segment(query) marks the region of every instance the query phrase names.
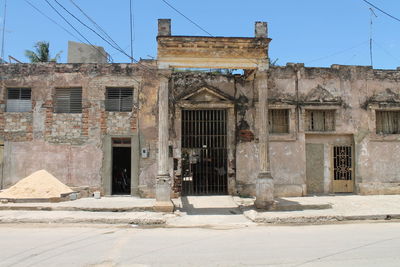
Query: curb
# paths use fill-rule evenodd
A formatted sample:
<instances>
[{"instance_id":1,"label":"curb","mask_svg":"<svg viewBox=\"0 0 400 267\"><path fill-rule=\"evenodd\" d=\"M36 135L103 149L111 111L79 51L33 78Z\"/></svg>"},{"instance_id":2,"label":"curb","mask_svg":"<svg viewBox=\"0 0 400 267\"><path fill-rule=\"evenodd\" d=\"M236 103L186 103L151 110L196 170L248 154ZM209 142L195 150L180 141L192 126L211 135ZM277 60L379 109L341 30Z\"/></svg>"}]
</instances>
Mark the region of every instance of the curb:
<instances>
[{"instance_id":1,"label":"curb","mask_svg":"<svg viewBox=\"0 0 400 267\"><path fill-rule=\"evenodd\" d=\"M88 207L63 207L57 206L59 207L37 206L1 206L0 204L0 211L10 211L14 210L19 211L77 211L100 212L143 212L154 211L154 208L152 206L148 207L144 206L145 207L126 207L120 208L114 207L116 208Z\"/></svg>"},{"instance_id":2,"label":"curb","mask_svg":"<svg viewBox=\"0 0 400 267\"><path fill-rule=\"evenodd\" d=\"M123 219L103 218L84 218L80 219L67 217L69 218L53 218L49 219L37 218L39 219L33 218L0 218L0 224L30 223L51 224L131 224L144 226L144 225L148 226L153 225L166 225L166 219L146 219L136 218L138 219L132 218Z\"/></svg>"},{"instance_id":3,"label":"curb","mask_svg":"<svg viewBox=\"0 0 400 267\"><path fill-rule=\"evenodd\" d=\"M364 220L386 221L394 219L400 219L400 214L388 214L366 215L340 215L304 216L282 217L261 217L253 212L245 212L244 215L245 217L254 222L260 224L314 224L327 223L349 221L366 221Z\"/></svg>"}]
</instances>

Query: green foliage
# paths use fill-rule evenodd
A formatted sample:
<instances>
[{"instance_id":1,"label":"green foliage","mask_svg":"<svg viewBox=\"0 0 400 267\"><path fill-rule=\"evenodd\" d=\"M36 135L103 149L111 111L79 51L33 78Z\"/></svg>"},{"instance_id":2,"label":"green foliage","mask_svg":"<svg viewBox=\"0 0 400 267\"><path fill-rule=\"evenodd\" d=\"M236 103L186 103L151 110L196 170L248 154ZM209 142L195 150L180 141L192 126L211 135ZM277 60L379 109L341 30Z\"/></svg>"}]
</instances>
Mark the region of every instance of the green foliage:
<instances>
[{"instance_id":1,"label":"green foliage","mask_svg":"<svg viewBox=\"0 0 400 267\"><path fill-rule=\"evenodd\" d=\"M50 46L49 42L43 41L38 41L34 46L34 51L29 50L25 50L25 56L29 59L31 63L48 62L57 62L60 58L62 51L58 52L55 56L54 58L51 58L49 50L49 46Z\"/></svg>"}]
</instances>

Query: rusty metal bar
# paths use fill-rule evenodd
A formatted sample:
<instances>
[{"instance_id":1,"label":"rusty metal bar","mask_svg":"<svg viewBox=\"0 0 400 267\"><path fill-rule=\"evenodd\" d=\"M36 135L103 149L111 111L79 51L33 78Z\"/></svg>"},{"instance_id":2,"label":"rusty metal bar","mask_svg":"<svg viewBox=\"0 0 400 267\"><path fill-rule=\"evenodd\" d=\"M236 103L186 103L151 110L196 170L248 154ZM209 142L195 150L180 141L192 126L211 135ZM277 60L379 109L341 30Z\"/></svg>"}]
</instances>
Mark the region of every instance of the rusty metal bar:
<instances>
[{"instance_id":1,"label":"rusty metal bar","mask_svg":"<svg viewBox=\"0 0 400 267\"><path fill-rule=\"evenodd\" d=\"M196 195L209 194L227 194L227 123L226 110L221 109L219 110L182 110L182 165L186 169L182 170L183 178L182 194L187 195L192 194Z\"/></svg>"}]
</instances>

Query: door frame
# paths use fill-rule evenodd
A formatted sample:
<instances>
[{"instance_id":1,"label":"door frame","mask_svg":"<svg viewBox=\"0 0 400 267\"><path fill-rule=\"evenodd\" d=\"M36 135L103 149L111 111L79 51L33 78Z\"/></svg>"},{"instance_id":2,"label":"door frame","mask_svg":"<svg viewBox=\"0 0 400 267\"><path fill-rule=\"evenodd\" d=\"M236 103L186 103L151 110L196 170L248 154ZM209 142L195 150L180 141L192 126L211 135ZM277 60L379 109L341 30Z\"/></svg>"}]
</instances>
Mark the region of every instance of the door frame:
<instances>
[{"instance_id":1,"label":"door frame","mask_svg":"<svg viewBox=\"0 0 400 267\"><path fill-rule=\"evenodd\" d=\"M330 146L330 157L331 179L331 189L332 193L354 193L355 189L355 156L354 158L355 152L354 145L352 144L333 144L331 145ZM338 147L339 146L346 146L351 147L351 165L352 163L351 169L352 173L350 183L348 179L343 181L340 180L334 180L334 147ZM350 188L348 191L342 190L341 189L341 188L349 186L350 184Z\"/></svg>"},{"instance_id":2,"label":"door frame","mask_svg":"<svg viewBox=\"0 0 400 267\"><path fill-rule=\"evenodd\" d=\"M174 180L178 178L182 179L182 148L181 144L182 136L182 126L181 121L182 117L182 110L202 110L225 109L226 111L227 121L226 123L227 131L227 191L228 195L234 195L236 191L236 175L234 163L235 161L235 153L236 149L235 138L235 128L236 126L235 121L234 104L230 102L229 103L219 102L193 102L182 100L176 105L175 112L174 130L176 134L174 139L171 139L173 144L174 150L174 158L177 158L179 162L177 170L173 172Z\"/></svg>"}]
</instances>

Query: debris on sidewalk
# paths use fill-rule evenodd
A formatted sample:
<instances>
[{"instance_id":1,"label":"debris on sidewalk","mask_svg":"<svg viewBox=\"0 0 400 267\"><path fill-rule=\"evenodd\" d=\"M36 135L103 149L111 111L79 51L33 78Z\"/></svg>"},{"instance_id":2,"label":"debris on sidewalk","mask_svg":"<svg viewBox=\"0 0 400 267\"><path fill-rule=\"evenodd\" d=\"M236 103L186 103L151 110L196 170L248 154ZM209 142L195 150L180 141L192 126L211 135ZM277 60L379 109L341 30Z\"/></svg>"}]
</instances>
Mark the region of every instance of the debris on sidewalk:
<instances>
[{"instance_id":1,"label":"debris on sidewalk","mask_svg":"<svg viewBox=\"0 0 400 267\"><path fill-rule=\"evenodd\" d=\"M24 178L14 185L0 193L0 199L8 200L12 202L27 201L61 201L63 197L74 192L71 188L62 183L55 177L51 174L45 170L39 170Z\"/></svg>"}]
</instances>

